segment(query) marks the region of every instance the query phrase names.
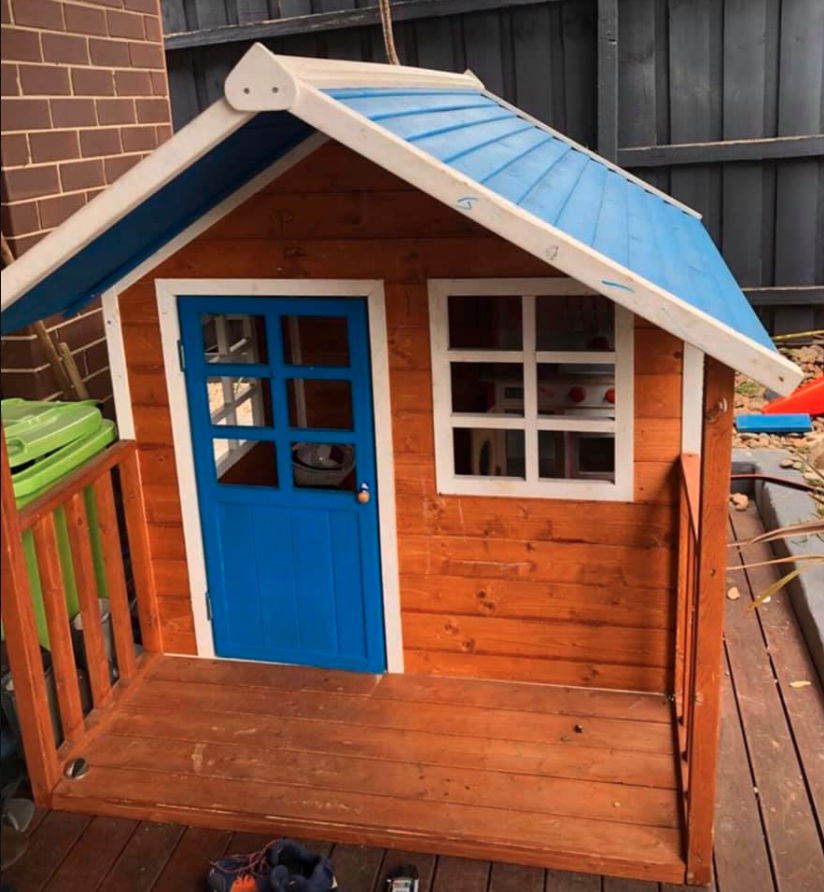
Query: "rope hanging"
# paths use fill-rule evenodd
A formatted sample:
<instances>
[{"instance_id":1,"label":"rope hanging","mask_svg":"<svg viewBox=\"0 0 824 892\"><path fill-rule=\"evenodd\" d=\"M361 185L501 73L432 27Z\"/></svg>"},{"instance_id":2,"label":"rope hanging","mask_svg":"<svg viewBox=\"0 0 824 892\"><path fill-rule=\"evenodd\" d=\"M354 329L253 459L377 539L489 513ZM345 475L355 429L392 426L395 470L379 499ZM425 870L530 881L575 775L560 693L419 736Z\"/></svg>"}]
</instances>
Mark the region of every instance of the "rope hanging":
<instances>
[{"instance_id":1,"label":"rope hanging","mask_svg":"<svg viewBox=\"0 0 824 892\"><path fill-rule=\"evenodd\" d=\"M387 58L390 64L399 65L400 61L398 56L394 38L390 0L379 0L379 9L385 49Z\"/></svg>"}]
</instances>

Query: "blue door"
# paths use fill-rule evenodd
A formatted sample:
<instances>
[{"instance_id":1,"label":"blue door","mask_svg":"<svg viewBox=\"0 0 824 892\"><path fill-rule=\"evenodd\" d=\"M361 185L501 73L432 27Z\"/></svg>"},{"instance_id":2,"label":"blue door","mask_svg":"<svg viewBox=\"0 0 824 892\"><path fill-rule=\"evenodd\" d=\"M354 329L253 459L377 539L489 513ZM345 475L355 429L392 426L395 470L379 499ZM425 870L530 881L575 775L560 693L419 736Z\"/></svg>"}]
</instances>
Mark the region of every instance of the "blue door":
<instances>
[{"instance_id":1,"label":"blue door","mask_svg":"<svg viewBox=\"0 0 824 892\"><path fill-rule=\"evenodd\" d=\"M181 297L178 304L215 647L220 656L375 672L385 669L372 399L367 309L364 299L237 297Z\"/></svg>"}]
</instances>

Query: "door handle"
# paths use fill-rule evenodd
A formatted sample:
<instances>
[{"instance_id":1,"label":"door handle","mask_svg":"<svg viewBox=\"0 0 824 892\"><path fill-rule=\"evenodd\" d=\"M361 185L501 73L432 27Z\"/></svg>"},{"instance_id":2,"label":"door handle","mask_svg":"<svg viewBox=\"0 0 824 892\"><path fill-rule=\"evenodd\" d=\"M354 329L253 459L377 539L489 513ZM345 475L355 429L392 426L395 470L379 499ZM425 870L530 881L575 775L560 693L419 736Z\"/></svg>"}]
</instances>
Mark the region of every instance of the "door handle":
<instances>
[{"instance_id":1,"label":"door handle","mask_svg":"<svg viewBox=\"0 0 824 892\"><path fill-rule=\"evenodd\" d=\"M359 486L357 492L357 501L362 504L367 504L370 500L371 496L368 484L366 482L362 482Z\"/></svg>"}]
</instances>

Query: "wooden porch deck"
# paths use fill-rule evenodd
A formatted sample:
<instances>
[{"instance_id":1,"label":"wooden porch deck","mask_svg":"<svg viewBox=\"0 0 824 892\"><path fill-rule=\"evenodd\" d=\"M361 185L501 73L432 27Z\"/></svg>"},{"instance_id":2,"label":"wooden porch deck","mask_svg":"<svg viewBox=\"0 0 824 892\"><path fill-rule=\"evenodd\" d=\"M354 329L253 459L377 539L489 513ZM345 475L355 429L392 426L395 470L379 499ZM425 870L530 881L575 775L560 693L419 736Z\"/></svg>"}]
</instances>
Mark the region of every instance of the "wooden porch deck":
<instances>
[{"instance_id":1,"label":"wooden porch deck","mask_svg":"<svg viewBox=\"0 0 824 892\"><path fill-rule=\"evenodd\" d=\"M681 881L684 874L671 703L663 696L414 676L372 676L292 667L161 657L105 717L81 751L92 769L82 780L62 780L53 794L54 808L104 815L189 823L202 826L319 838L482 859L493 851L497 858L525 864L625 875L643 873L657 880Z\"/></svg>"},{"instance_id":2,"label":"wooden porch deck","mask_svg":"<svg viewBox=\"0 0 824 892\"><path fill-rule=\"evenodd\" d=\"M399 859L414 858L422 869L422 892L676 892L683 877L669 705L664 698L529 686L406 677L385 679L246 664L207 663L163 657L95 730L85 753L93 768L84 780L60 783L54 803L59 810L39 817L28 856L2 879L18 892L117 888L129 892L185 892L202 888L206 863L227 851L251 850L273 833L339 840L314 846L331 851L344 892L379 892L384 872ZM729 573L743 597L727 601L723 714L713 890L717 892L820 892L824 889L824 757L824 697L790 606L781 594L757 612L746 609L752 595L775 578L772 567ZM738 539L757 534L761 522L753 511L731 516ZM497 858L556 865L576 873L489 863L492 850ZM650 881L608 878L637 870L647 863ZM384 846L418 852L415 856L384 850ZM764 558L752 547L748 560Z\"/></svg>"}]
</instances>

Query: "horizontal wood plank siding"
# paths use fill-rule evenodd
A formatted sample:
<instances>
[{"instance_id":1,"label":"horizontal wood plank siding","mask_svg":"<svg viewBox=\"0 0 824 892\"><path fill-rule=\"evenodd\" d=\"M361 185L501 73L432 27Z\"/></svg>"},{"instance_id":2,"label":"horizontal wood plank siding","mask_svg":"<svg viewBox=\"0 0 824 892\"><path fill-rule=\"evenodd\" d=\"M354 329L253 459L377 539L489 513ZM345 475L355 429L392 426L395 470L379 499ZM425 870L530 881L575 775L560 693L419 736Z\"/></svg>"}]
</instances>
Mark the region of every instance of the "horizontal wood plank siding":
<instances>
[{"instance_id":1,"label":"horizontal wood plank siding","mask_svg":"<svg viewBox=\"0 0 824 892\"><path fill-rule=\"evenodd\" d=\"M588 503L527 499L439 496L435 486L427 280L433 278L550 276L554 270L331 142L245 203L121 296L121 306L136 429L147 492L154 569L165 634L179 653L193 652L194 643L173 448L153 281L156 277L382 279L386 292L403 620L407 668L417 672L657 691L670 690L673 626L675 466L681 443L681 341L636 319L635 436L635 503Z\"/></svg>"}]
</instances>

